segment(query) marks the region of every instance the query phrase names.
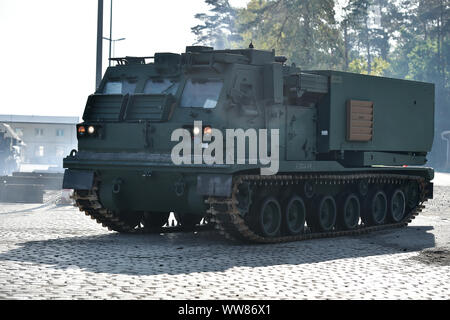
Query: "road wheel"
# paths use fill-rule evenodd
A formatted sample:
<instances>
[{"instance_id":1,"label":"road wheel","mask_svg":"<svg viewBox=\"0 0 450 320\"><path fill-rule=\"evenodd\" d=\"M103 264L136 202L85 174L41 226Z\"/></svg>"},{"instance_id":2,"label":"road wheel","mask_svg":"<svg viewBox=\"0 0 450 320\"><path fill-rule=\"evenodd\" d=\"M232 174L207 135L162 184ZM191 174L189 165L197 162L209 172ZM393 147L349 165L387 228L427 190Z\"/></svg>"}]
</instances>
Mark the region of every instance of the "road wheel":
<instances>
[{"instance_id":1,"label":"road wheel","mask_svg":"<svg viewBox=\"0 0 450 320\"><path fill-rule=\"evenodd\" d=\"M358 225L361 211L359 198L354 194L352 193L343 198L343 201L339 204L339 208L337 224L341 230L348 230L355 229Z\"/></svg>"},{"instance_id":2,"label":"road wheel","mask_svg":"<svg viewBox=\"0 0 450 320\"><path fill-rule=\"evenodd\" d=\"M279 202L273 197L270 196L263 199L259 206L255 206L255 209L252 213L252 223L256 232L260 234L265 237L273 237L279 234L281 227L282 216L281 209Z\"/></svg>"},{"instance_id":3,"label":"road wheel","mask_svg":"<svg viewBox=\"0 0 450 320\"><path fill-rule=\"evenodd\" d=\"M304 202L301 197L294 195L289 200L283 209L283 230L286 234L291 235L297 235L301 233L304 229L305 222L306 216L306 208Z\"/></svg>"},{"instance_id":4,"label":"road wheel","mask_svg":"<svg viewBox=\"0 0 450 320\"><path fill-rule=\"evenodd\" d=\"M401 221L403 219L405 212L406 205L405 196L404 192L400 189L396 189L390 194L388 203L389 203L388 219L392 222L396 223Z\"/></svg>"},{"instance_id":5,"label":"road wheel","mask_svg":"<svg viewBox=\"0 0 450 320\"><path fill-rule=\"evenodd\" d=\"M384 223L387 215L388 207L386 194L381 190L375 190L368 198L366 202L363 222L368 225L374 226L375 225L380 225Z\"/></svg>"},{"instance_id":6,"label":"road wheel","mask_svg":"<svg viewBox=\"0 0 450 320\"><path fill-rule=\"evenodd\" d=\"M319 200L314 202L310 220L311 221L310 225L315 231L326 232L330 231L334 228L336 221L337 210L336 209L336 202L332 196L322 196L317 199Z\"/></svg>"},{"instance_id":7,"label":"road wheel","mask_svg":"<svg viewBox=\"0 0 450 320\"><path fill-rule=\"evenodd\" d=\"M168 222L169 214L171 213L161 212L144 212L143 219L144 227L149 228L158 228L163 226Z\"/></svg>"}]
</instances>

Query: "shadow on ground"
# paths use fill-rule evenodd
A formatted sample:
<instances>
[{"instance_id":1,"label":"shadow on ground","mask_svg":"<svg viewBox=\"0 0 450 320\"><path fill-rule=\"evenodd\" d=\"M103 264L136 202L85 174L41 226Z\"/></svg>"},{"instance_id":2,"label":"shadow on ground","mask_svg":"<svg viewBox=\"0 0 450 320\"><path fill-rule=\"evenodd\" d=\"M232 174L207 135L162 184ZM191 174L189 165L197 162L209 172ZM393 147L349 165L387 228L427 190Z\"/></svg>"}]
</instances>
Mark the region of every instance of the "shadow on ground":
<instances>
[{"instance_id":1,"label":"shadow on ground","mask_svg":"<svg viewBox=\"0 0 450 320\"><path fill-rule=\"evenodd\" d=\"M450 250L449 250L445 248L432 248L434 249L429 249L421 251L420 254L416 256L411 258L411 260L416 260L426 264L432 265L443 266L449 266L450 264Z\"/></svg>"},{"instance_id":2,"label":"shadow on ground","mask_svg":"<svg viewBox=\"0 0 450 320\"><path fill-rule=\"evenodd\" d=\"M0 261L14 261L50 265L55 268L63 269L77 267L90 272L101 273L134 275L183 274L198 272L220 272L235 267L260 267L290 264L297 265L352 258L417 251L435 246L434 234L428 232L434 228L427 226L415 226L400 229L380 232L352 238L348 237L312 240L290 243L267 245L245 245L229 242L213 231L202 232L197 234L189 233L158 235L125 235L116 233L94 236L70 237L20 243L18 247L0 255Z\"/></svg>"}]
</instances>

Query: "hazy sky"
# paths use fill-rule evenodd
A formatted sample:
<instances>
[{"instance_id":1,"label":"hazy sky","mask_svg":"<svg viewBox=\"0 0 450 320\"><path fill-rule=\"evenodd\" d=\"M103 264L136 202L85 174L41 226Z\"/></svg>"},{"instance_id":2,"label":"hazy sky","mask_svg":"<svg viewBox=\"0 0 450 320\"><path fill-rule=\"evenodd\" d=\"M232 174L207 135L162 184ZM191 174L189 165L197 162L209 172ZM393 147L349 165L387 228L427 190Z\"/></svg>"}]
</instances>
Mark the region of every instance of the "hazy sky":
<instances>
[{"instance_id":1,"label":"hazy sky","mask_svg":"<svg viewBox=\"0 0 450 320\"><path fill-rule=\"evenodd\" d=\"M75 1L63 0L0 0L0 61L1 65L0 88L0 114L17 114L71 116L81 116L88 96L94 91L97 17L97 0L79 0ZM186 46L196 41L189 29L199 22L194 17L195 13L207 11L208 7L203 0L113 0L113 39L125 37L126 40L117 42L115 48L115 56L148 56L158 52L183 52ZM109 37L109 16L110 0L104 0L104 36ZM108 41L103 41L103 51L104 55L103 66L105 71L108 54ZM246 4L248 0L231 0L232 5L241 6Z\"/></svg>"}]
</instances>

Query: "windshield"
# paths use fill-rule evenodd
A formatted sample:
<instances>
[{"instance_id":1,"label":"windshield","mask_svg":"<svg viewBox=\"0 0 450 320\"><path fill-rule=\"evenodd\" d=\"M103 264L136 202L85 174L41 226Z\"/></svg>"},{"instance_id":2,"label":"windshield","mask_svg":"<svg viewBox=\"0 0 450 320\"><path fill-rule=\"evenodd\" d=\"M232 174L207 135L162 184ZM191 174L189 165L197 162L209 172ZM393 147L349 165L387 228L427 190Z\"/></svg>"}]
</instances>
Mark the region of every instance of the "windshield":
<instances>
[{"instance_id":1,"label":"windshield","mask_svg":"<svg viewBox=\"0 0 450 320\"><path fill-rule=\"evenodd\" d=\"M135 92L136 85L136 81L124 80L113 80L115 81L109 80L111 81L107 81L105 85L103 90L103 94L131 94Z\"/></svg>"},{"instance_id":2,"label":"windshield","mask_svg":"<svg viewBox=\"0 0 450 320\"><path fill-rule=\"evenodd\" d=\"M198 80L188 79L184 88L181 100L180 107L188 107L203 108L207 109L211 108L215 108L223 85L223 80Z\"/></svg>"},{"instance_id":3,"label":"windshield","mask_svg":"<svg viewBox=\"0 0 450 320\"><path fill-rule=\"evenodd\" d=\"M151 79L146 82L144 89L144 93L149 94L171 94L175 95L176 91L177 91L179 84L178 82L167 79Z\"/></svg>"}]
</instances>

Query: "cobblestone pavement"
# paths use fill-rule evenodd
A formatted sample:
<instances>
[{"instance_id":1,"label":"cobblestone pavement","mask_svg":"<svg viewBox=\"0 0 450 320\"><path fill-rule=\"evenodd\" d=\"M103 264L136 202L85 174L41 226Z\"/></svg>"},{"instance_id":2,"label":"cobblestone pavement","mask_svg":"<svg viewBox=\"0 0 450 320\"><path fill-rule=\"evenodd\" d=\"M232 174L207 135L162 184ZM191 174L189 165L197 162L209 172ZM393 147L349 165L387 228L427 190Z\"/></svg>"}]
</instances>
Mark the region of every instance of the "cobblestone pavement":
<instances>
[{"instance_id":1,"label":"cobblestone pavement","mask_svg":"<svg viewBox=\"0 0 450 320\"><path fill-rule=\"evenodd\" d=\"M450 299L450 268L449 264L450 232L450 187L435 187L435 200L428 202L427 208L409 227L351 238L347 237L271 245L239 245L226 241L212 231L161 235L123 235L107 231L75 208L67 206L20 204L0 204L0 299L378 299Z\"/></svg>"}]
</instances>

